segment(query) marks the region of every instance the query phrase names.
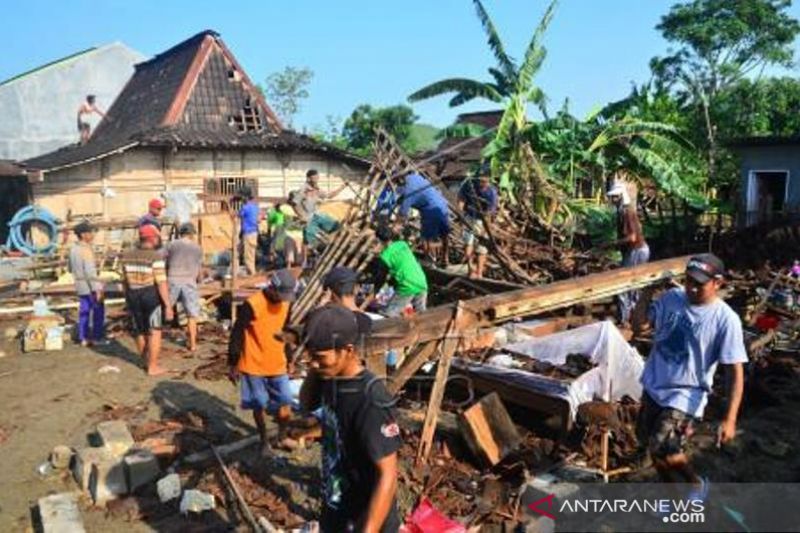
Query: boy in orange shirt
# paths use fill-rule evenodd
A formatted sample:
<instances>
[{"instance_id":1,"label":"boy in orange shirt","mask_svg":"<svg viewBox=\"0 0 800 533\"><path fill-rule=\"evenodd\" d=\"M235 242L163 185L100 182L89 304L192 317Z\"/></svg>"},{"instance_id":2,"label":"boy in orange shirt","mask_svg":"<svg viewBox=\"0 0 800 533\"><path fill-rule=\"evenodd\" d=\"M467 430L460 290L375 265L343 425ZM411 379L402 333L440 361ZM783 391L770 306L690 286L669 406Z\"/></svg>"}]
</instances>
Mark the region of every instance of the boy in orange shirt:
<instances>
[{"instance_id":1,"label":"boy in orange shirt","mask_svg":"<svg viewBox=\"0 0 800 533\"><path fill-rule=\"evenodd\" d=\"M285 343L276 336L282 332L288 318L291 303L295 298L296 280L288 269L282 269L272 275L266 288L247 299L238 311L237 319L232 330L229 346L230 379L240 384L241 408L252 410L261 441L263 453L269 453L264 411L275 414L279 425L285 424L290 419L292 398L287 371L287 361Z\"/></svg>"}]
</instances>

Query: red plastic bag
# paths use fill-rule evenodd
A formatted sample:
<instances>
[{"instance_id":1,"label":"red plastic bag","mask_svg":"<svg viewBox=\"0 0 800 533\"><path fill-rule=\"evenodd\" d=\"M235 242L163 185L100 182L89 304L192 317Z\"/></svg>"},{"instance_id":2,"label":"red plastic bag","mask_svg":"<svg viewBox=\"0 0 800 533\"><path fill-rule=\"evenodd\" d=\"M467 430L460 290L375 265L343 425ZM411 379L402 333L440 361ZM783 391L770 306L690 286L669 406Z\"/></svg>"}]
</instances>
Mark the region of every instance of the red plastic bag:
<instances>
[{"instance_id":1,"label":"red plastic bag","mask_svg":"<svg viewBox=\"0 0 800 533\"><path fill-rule=\"evenodd\" d=\"M400 527L400 533L466 533L466 528L458 522L450 519L445 516L434 507L428 499L423 498L417 507L408 518L404 526Z\"/></svg>"},{"instance_id":2,"label":"red plastic bag","mask_svg":"<svg viewBox=\"0 0 800 533\"><path fill-rule=\"evenodd\" d=\"M765 332L769 330L776 329L780 322L780 318L776 316L769 314L763 314L757 317L755 325L760 331Z\"/></svg>"}]
</instances>

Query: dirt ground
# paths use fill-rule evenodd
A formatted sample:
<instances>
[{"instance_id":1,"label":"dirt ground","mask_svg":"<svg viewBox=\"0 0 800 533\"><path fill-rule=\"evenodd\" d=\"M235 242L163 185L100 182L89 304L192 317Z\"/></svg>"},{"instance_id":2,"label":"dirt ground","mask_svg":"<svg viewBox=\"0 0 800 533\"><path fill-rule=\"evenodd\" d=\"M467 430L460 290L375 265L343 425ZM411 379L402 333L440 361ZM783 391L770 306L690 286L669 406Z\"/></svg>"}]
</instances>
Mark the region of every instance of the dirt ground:
<instances>
[{"instance_id":1,"label":"dirt ground","mask_svg":"<svg viewBox=\"0 0 800 533\"><path fill-rule=\"evenodd\" d=\"M86 446L96 424L116 408L131 411L126 417L141 423L188 416L202 419L203 430L192 436L197 449L203 449L205 437L216 443L233 442L254 431L249 415L237 407L237 389L226 380L196 380L192 370L218 357L225 349L224 334L219 332L191 358L175 338L164 343L163 366L181 372L177 377L147 378L130 339L123 336L102 348L83 348L68 343L62 351L21 354L18 340L2 340L0 367L0 531L32 531L37 499L52 493L76 490L77 486L67 471L43 476L36 471L56 445L62 444L78 448ZM749 376L737 440L720 451L714 446L715 423L701 423L693 440L693 453L698 471L716 482L796 482L800 479L800 366L791 355L772 357ZM181 472L185 487L195 486L218 494L218 509L199 517L180 518L176 505L160 505L152 488L107 510L94 509L84 497L80 507L87 531L228 531L244 529L239 517L224 511L234 504L219 488L225 485L213 463L189 473ZM245 471L250 478L237 480L250 495L248 501L258 500L265 514L303 521L315 519L318 502L318 446L290 453L278 452L270 459L261 459L255 446L233 456L238 475ZM725 404L718 395L710 404L707 418L717 419ZM619 479L652 480L656 475L650 467ZM416 498L412 487L400 487L406 510ZM539 459L529 466L536 472ZM484 482L479 473L471 478ZM408 485L408 474L400 480ZM268 494L258 493L265 486Z\"/></svg>"},{"instance_id":2,"label":"dirt ground","mask_svg":"<svg viewBox=\"0 0 800 533\"><path fill-rule=\"evenodd\" d=\"M219 442L232 442L254 431L249 414L238 408L237 391L227 380L216 381L196 380L190 372L179 379L146 377L130 338L120 337L107 347L84 348L69 343L63 351L21 354L18 340L4 341L0 361L0 478L0 531L32 531L32 511L38 499L51 493L76 490L77 485L67 472L43 476L37 472L37 466L46 461L54 445L62 444L78 448L87 446L89 437L104 411L113 406L142 405L143 411L137 414L140 418L156 420L189 412L197 413L210 423L215 440ZM171 516L158 516L162 522L128 521L123 517L92 508L83 500L81 509L87 531L132 531L177 530L167 526ZM186 358L186 352L175 342L165 342L163 365L170 369L187 370L196 367L219 346L202 346L195 358ZM205 516L201 522L186 521L179 529L184 531L227 530L229 526L219 527L224 523ZM108 366L117 367L119 372L104 370ZM248 453L243 453L240 460L247 460ZM313 463L313 456L301 462ZM220 511L219 520L226 519ZM253 446L252 456L258 451Z\"/></svg>"}]
</instances>

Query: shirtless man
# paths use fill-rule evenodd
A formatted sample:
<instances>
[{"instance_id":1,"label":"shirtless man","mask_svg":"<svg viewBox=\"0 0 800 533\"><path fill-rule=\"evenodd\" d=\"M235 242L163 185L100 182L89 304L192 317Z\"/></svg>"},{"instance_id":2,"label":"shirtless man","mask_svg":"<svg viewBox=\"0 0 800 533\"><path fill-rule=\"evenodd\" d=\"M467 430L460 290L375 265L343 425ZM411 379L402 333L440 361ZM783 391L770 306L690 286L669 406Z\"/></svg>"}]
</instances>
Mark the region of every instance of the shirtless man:
<instances>
[{"instance_id":1,"label":"shirtless man","mask_svg":"<svg viewBox=\"0 0 800 533\"><path fill-rule=\"evenodd\" d=\"M86 101L81 104L77 113L77 125L80 136L80 143L85 144L88 142L91 131L91 127L89 123L83 120L83 116L95 113L104 118L105 114L96 106L95 99L95 95L90 95L86 96Z\"/></svg>"}]
</instances>

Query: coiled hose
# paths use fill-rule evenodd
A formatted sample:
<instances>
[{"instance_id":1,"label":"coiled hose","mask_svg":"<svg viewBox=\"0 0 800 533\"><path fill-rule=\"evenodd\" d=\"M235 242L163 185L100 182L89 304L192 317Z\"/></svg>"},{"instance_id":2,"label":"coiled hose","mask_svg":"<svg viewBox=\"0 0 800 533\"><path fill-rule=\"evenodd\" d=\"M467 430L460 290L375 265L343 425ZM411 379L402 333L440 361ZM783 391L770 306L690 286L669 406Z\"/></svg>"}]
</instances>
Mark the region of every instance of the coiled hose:
<instances>
[{"instance_id":1,"label":"coiled hose","mask_svg":"<svg viewBox=\"0 0 800 533\"><path fill-rule=\"evenodd\" d=\"M48 255L54 252L57 245L59 220L54 217L47 209L39 206L28 206L19 210L14 216L8 224L10 229L6 245L6 249L16 249L28 256L39 255ZM37 246L24 235L25 225L29 224L35 222L46 227L49 240L47 244L41 246Z\"/></svg>"}]
</instances>

